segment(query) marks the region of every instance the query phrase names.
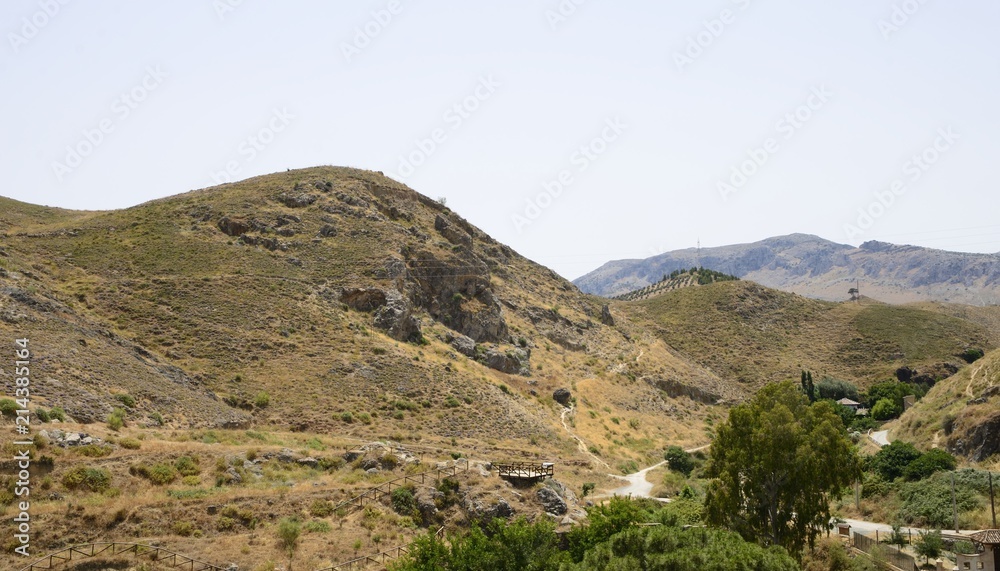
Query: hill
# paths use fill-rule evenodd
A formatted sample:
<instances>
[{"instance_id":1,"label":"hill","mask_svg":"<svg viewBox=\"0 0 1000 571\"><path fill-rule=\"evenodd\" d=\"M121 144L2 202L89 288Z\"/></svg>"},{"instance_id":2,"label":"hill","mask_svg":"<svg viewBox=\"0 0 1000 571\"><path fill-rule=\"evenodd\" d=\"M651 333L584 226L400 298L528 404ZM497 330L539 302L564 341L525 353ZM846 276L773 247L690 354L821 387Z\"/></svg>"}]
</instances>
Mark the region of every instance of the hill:
<instances>
[{"instance_id":1,"label":"hill","mask_svg":"<svg viewBox=\"0 0 1000 571\"><path fill-rule=\"evenodd\" d=\"M573 281L583 292L611 297L648 286L675 270L699 266L726 273L770 287L814 298L835 301L848 299L848 291L859 280L863 295L888 303L936 301L975 305L1000 305L1000 255L961 253L871 241L856 248L804 234L793 234L752 243L711 248L677 250L641 260L612 261Z\"/></svg>"},{"instance_id":2,"label":"hill","mask_svg":"<svg viewBox=\"0 0 1000 571\"><path fill-rule=\"evenodd\" d=\"M668 275L664 275L661 280L649 286L613 297L611 299L626 301L636 301L650 298L666 292L688 287L695 287L723 281L733 281L739 278L702 268L692 268L688 270L677 270Z\"/></svg>"},{"instance_id":3,"label":"hill","mask_svg":"<svg viewBox=\"0 0 1000 571\"><path fill-rule=\"evenodd\" d=\"M281 520L296 517L305 531L295 568L314 569L406 543L432 526L462 527L487 513L541 516L555 493L567 506L558 524L568 526L581 519L584 489L608 493L622 484L607 475L661 462L665 447L706 445L730 403L741 401L768 379L796 376L800 367L862 380L884 376L900 363L919 368L944 361L970 344L990 348L992 313L948 305L935 310L815 301L739 280L678 289L637 302L612 301L582 293L571 283L492 239L446 206L374 171L325 167L269 175L107 212L67 211L0 199L0 337L29 340L34 444L32 519L35 554L72 544L112 540L165 543L173 550L211 562L234 562L242 568L275 568L286 556L276 539ZM413 486L415 507L375 502L352 512L335 506L360 491L429 469L463 467L470 467L439 487ZM489 475L489 463L519 460L556 463L549 495L518 489ZM0 461L0 507L9 515L15 496L11 460ZM12 431L17 406L0 396L0 428ZM0 366L5 395L14 396L14 371L9 362ZM13 517L4 517L0 532L13 538Z\"/></svg>"},{"instance_id":4,"label":"hill","mask_svg":"<svg viewBox=\"0 0 1000 571\"><path fill-rule=\"evenodd\" d=\"M897 368L908 366L919 370L937 368L944 363L956 369L963 364L958 355L968 347L993 347L990 329L983 325L936 311L905 306L891 306L864 298L858 302L825 302L767 288L749 281L728 281L699 287L674 290L641 301L615 304L615 308L637 322L644 324L669 346L721 378L754 389L768 382L797 378L802 370L853 382L863 387L877 381L892 378Z\"/></svg>"},{"instance_id":5,"label":"hill","mask_svg":"<svg viewBox=\"0 0 1000 571\"><path fill-rule=\"evenodd\" d=\"M891 437L914 443L923 448L939 447L977 462L981 462L1000 452L1000 351L994 350L955 375L938 383L897 421L893 423L889 433Z\"/></svg>"}]
</instances>

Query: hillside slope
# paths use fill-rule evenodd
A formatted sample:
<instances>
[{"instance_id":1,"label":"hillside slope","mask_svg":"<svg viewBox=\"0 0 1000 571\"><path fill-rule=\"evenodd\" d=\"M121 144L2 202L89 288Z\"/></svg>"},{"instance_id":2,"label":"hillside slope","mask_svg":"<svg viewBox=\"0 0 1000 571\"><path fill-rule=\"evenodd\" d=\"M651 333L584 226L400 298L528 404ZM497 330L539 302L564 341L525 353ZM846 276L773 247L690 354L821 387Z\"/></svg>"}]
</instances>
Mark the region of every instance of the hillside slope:
<instances>
[{"instance_id":1,"label":"hillside slope","mask_svg":"<svg viewBox=\"0 0 1000 571\"><path fill-rule=\"evenodd\" d=\"M580 419L579 432L610 458L643 460L656 445L703 440L689 395L713 395L705 401L744 396L708 372L668 351L624 319L617 323L598 298L582 295L572 284L490 238L446 207L378 173L342 168L317 168L272 175L180 195L113 212L72 212L4 201L0 222L0 336L32 338L39 404L63 407L75 421L100 422L121 402L112 395L125 392L137 401L128 412L132 422L149 424L161 415L170 427L269 427L370 437L462 439L471 444L490 441L528 449L579 451L559 420L562 409L551 397L555 388L571 388L581 408L601 411ZM606 416L637 418L626 440ZM11 388L11 370L3 368L0 378Z\"/></svg>"},{"instance_id":2,"label":"hillside slope","mask_svg":"<svg viewBox=\"0 0 1000 571\"><path fill-rule=\"evenodd\" d=\"M977 462L982 461L1000 452L1000 351L993 351L952 377L938 383L892 426L890 435L894 438L912 442L923 448L939 447Z\"/></svg>"},{"instance_id":3,"label":"hillside slope","mask_svg":"<svg viewBox=\"0 0 1000 571\"><path fill-rule=\"evenodd\" d=\"M957 368L963 364L957 355L968 347L991 347L991 331L982 325L938 312L908 307L892 306L864 299L859 302L825 302L767 288L749 281L731 281L671 291L639 302L618 302L614 308L654 331L665 343L720 377L755 390L767 382L798 378L801 370L851 381L861 386L892 378L899 367L908 366L921 370L947 363Z\"/></svg>"},{"instance_id":4,"label":"hillside slope","mask_svg":"<svg viewBox=\"0 0 1000 571\"><path fill-rule=\"evenodd\" d=\"M711 248L677 250L641 260L622 260L610 262L573 281L584 292L611 297L647 286L676 270L699 266L726 273L770 287L814 298L836 301L848 299L848 290L859 280L863 295L888 303L904 303L924 301L940 301L976 305L1000 304L1000 255L961 253L871 241L857 248L832 242L812 235L794 234L751 243Z\"/></svg>"}]
</instances>

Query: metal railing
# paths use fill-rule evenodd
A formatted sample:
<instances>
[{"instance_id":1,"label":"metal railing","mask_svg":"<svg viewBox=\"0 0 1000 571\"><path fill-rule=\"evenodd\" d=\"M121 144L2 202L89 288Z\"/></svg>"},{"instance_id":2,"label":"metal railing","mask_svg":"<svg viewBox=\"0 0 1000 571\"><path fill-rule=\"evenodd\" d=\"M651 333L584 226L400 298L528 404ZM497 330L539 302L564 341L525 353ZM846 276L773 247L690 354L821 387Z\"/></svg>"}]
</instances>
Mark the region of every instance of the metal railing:
<instances>
[{"instance_id":1,"label":"metal railing","mask_svg":"<svg viewBox=\"0 0 1000 571\"><path fill-rule=\"evenodd\" d=\"M497 464L493 467L498 470L498 476L502 478L509 478L532 479L550 477L554 477L554 465L550 463L544 463L516 462L507 464Z\"/></svg>"}]
</instances>

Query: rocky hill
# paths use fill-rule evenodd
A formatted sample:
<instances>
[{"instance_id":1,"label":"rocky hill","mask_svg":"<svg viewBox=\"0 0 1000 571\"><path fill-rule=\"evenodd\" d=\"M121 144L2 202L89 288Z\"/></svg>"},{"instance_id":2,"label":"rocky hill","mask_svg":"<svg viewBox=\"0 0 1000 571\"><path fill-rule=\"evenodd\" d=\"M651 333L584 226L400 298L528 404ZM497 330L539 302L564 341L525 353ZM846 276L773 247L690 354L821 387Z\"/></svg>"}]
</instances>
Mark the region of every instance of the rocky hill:
<instances>
[{"instance_id":1,"label":"rocky hill","mask_svg":"<svg viewBox=\"0 0 1000 571\"><path fill-rule=\"evenodd\" d=\"M938 383L920 400L897 421L893 423L890 434L893 438L916 443L923 448L939 447L977 462L984 461L1000 452L1000 351L993 351L955 375Z\"/></svg>"},{"instance_id":2,"label":"rocky hill","mask_svg":"<svg viewBox=\"0 0 1000 571\"><path fill-rule=\"evenodd\" d=\"M612 297L651 285L673 271L698 266L730 274L774 288L814 298L835 301L849 299L848 291L859 281L862 293L868 297L888 303L938 301L977 305L1000 304L1000 255L961 253L879 242L867 242L856 248L804 234L793 234L752 243L697 250L693 248L669 252L645 259L612 261L573 281L583 292Z\"/></svg>"},{"instance_id":3,"label":"rocky hill","mask_svg":"<svg viewBox=\"0 0 1000 571\"><path fill-rule=\"evenodd\" d=\"M565 527L581 519L584 489L609 495L622 484L608 476L660 462L667 445L706 445L730 404L743 399L768 380L796 376L801 367L867 383L902 365L919 370L945 365L967 346L996 347L1000 316L987 309L934 303L922 308L817 301L738 280L678 288L631 303L582 294L574 285L489 237L447 207L374 171L326 167L285 172L187 193L112 212L67 211L0 199L0 338L29 339L33 444L32 497L33 552L40 554L68 545L113 540L153 543L198 559L256 569L283 566L287 552L276 539L282 521L291 518L304 526L294 568L317 569L407 543L430 527L465 526L486 514L552 515ZM459 468L470 467L450 480L413 486L413 509L376 502L351 511L341 504L366 489L427 470ZM525 459L555 463L556 479L535 491L520 490L490 474L489 463ZM14 480L11 460L0 461L0 534L13 538ZM13 432L13 358L0 363L0 429Z\"/></svg>"}]
</instances>

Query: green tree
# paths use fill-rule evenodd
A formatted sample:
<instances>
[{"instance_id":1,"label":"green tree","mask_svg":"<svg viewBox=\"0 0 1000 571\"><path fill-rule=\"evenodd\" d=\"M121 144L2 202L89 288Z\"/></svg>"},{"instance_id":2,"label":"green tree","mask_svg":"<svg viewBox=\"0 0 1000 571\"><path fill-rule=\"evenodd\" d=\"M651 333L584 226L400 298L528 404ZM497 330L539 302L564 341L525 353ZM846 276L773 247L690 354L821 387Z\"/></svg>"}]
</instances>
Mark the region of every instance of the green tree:
<instances>
[{"instance_id":1,"label":"green tree","mask_svg":"<svg viewBox=\"0 0 1000 571\"><path fill-rule=\"evenodd\" d=\"M944 543L941 530L935 530L937 531L921 532L918 541L915 546L917 554L925 557L925 560L928 564L931 557L937 557L944 548Z\"/></svg>"},{"instance_id":2,"label":"green tree","mask_svg":"<svg viewBox=\"0 0 1000 571\"><path fill-rule=\"evenodd\" d=\"M910 481L921 480L937 472L954 470L956 466L956 461L955 457L946 451L941 449L931 449L914 460L904 469L903 476Z\"/></svg>"},{"instance_id":3,"label":"green tree","mask_svg":"<svg viewBox=\"0 0 1000 571\"><path fill-rule=\"evenodd\" d=\"M844 398L848 398L855 401L861 401L857 387L849 382L829 377L825 377L816 385L818 392L819 399L830 399L836 401Z\"/></svg>"},{"instance_id":4,"label":"green tree","mask_svg":"<svg viewBox=\"0 0 1000 571\"><path fill-rule=\"evenodd\" d=\"M883 479L890 482L903 475L908 466L920 457L921 453L910 443L897 440L884 447L869 460L869 468L881 475Z\"/></svg>"},{"instance_id":5,"label":"green tree","mask_svg":"<svg viewBox=\"0 0 1000 571\"><path fill-rule=\"evenodd\" d=\"M803 393L808 397L809 402L816 402L816 391L811 372L807 371L802 371L801 376L801 385Z\"/></svg>"},{"instance_id":6,"label":"green tree","mask_svg":"<svg viewBox=\"0 0 1000 571\"><path fill-rule=\"evenodd\" d=\"M877 401L871 411L872 416L877 420L883 421L892 419L900 415L902 411L902 407L896 404L894 401L887 398L882 398Z\"/></svg>"},{"instance_id":7,"label":"green tree","mask_svg":"<svg viewBox=\"0 0 1000 571\"><path fill-rule=\"evenodd\" d=\"M869 404L874 407L881 399L887 399L896 405L901 413L903 406L903 397L914 394L913 387L908 384L895 381L886 381L888 382L878 383L870 387L865 398Z\"/></svg>"},{"instance_id":8,"label":"green tree","mask_svg":"<svg viewBox=\"0 0 1000 571\"><path fill-rule=\"evenodd\" d=\"M289 557L289 569L291 569L291 564L295 551L298 546L298 542L301 531L301 524L296 518L285 518L279 522L277 531L280 544L287 550Z\"/></svg>"},{"instance_id":9,"label":"green tree","mask_svg":"<svg viewBox=\"0 0 1000 571\"><path fill-rule=\"evenodd\" d=\"M665 453L665 459L670 469L676 472L682 473L685 477L689 477L694 468L694 462L690 454L678 446L669 446Z\"/></svg>"},{"instance_id":10,"label":"green tree","mask_svg":"<svg viewBox=\"0 0 1000 571\"><path fill-rule=\"evenodd\" d=\"M817 535L828 527L831 517L829 508L832 497L857 480L861 474L859 458L841 427L842 423L830 406L822 402L811 406L791 382L768 385L748 402L733 408L726 423L719 427L717 436L712 446L708 474L713 478L706 497L706 515L709 523L729 527L747 539L784 547L791 553L800 553L806 544L813 545Z\"/></svg>"}]
</instances>

